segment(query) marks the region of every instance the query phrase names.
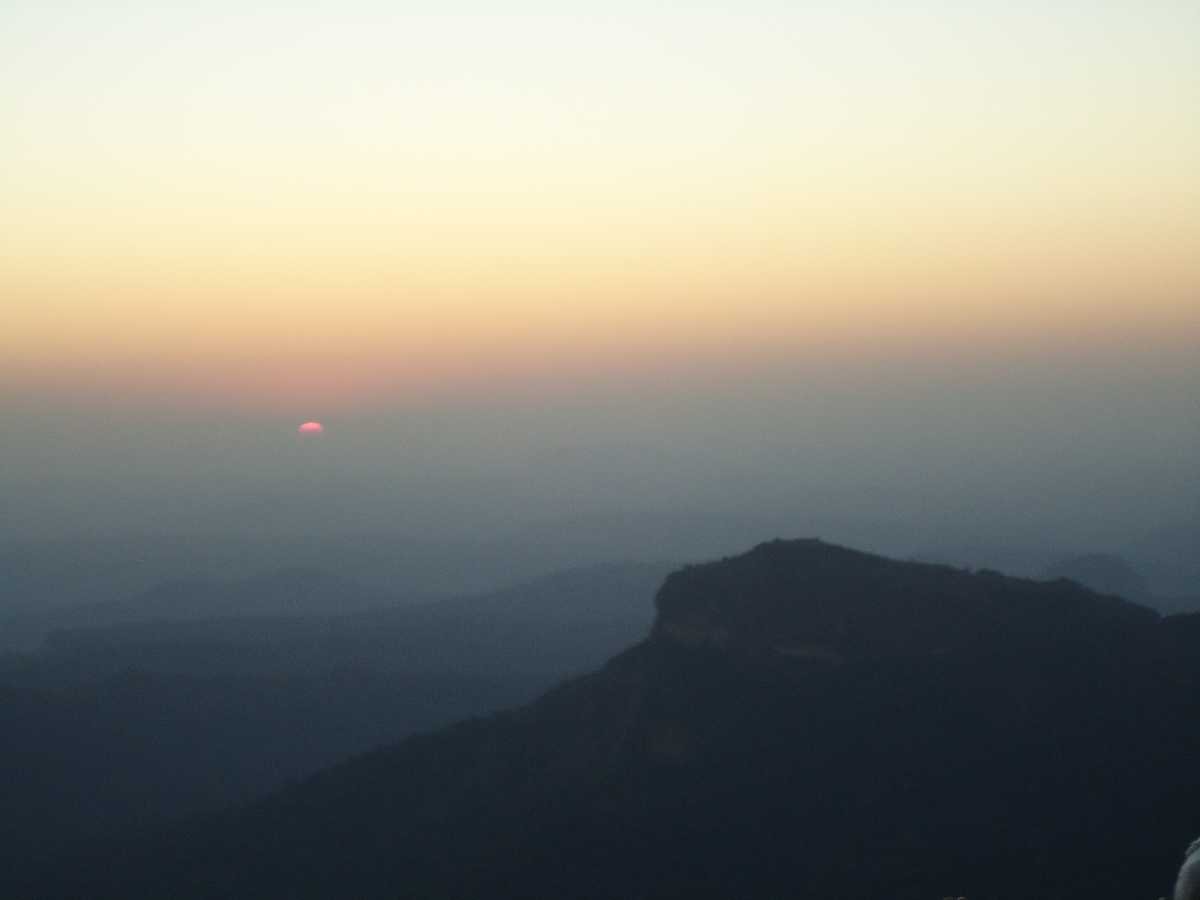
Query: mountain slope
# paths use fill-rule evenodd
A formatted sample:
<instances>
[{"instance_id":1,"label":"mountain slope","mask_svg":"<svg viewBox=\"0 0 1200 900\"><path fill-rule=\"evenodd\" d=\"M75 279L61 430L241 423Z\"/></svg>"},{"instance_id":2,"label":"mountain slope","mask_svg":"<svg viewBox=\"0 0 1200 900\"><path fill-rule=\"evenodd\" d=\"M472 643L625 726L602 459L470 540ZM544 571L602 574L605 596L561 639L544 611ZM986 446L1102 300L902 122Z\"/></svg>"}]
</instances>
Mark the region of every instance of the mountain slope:
<instances>
[{"instance_id":1,"label":"mountain slope","mask_svg":"<svg viewBox=\"0 0 1200 900\"><path fill-rule=\"evenodd\" d=\"M675 573L658 594L659 615L650 637L592 674L563 685L527 707L414 739L341 765L251 808L196 822L139 843L98 847L31 884L30 896L545 897L1109 897L1156 896L1169 888L1179 850L1200 827L1200 619L1160 619L1148 610L1063 582L1041 583L887 560L806 540L763 545L743 556Z\"/></svg>"},{"instance_id":2,"label":"mountain slope","mask_svg":"<svg viewBox=\"0 0 1200 900\"><path fill-rule=\"evenodd\" d=\"M421 731L525 701L570 674L589 669L645 633L652 617L652 597L666 567L637 564L611 564L563 572L492 593L412 607L398 606L334 618L235 618L199 621L134 623L57 633L39 653L0 664L0 770L22 776L0 780L0 872L53 842L153 826L174 818L251 799L347 757Z\"/></svg>"}]
</instances>

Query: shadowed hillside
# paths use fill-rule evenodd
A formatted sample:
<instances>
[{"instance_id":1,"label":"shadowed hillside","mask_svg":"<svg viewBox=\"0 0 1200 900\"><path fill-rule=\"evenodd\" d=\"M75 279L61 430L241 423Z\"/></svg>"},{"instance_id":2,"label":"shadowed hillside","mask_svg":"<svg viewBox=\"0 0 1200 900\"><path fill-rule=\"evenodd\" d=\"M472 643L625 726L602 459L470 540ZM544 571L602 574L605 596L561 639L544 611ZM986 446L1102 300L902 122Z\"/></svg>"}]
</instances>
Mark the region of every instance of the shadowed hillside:
<instances>
[{"instance_id":1,"label":"shadowed hillside","mask_svg":"<svg viewBox=\"0 0 1200 900\"><path fill-rule=\"evenodd\" d=\"M592 674L564 684L529 706L413 739L336 767L251 808L196 822L143 841L96 846L32 880L30 896L317 897L943 897L1153 897L1168 891L1181 848L1200 827L1200 618L1168 618L1067 582L1042 583L892 561L810 541L767 543L740 557L678 571L661 588L652 636Z\"/></svg>"}]
</instances>

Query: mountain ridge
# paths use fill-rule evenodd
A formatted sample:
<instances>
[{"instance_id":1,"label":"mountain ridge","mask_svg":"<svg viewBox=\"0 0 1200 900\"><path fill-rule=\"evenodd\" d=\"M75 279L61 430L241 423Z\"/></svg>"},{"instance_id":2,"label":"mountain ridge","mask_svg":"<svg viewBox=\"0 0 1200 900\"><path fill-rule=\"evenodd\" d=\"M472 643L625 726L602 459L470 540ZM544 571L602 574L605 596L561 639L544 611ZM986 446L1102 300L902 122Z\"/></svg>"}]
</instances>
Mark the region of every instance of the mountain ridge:
<instances>
[{"instance_id":1,"label":"mountain ridge","mask_svg":"<svg viewBox=\"0 0 1200 900\"><path fill-rule=\"evenodd\" d=\"M1192 772L1200 747L1200 631L1192 617L1168 618L1067 582L1045 583L896 562L814 542L773 542L738 556L668 576L658 596L660 616L649 636L590 674L567 681L528 705L405 741L333 767L252 807L181 827L140 844L107 845L34 882L30 896L321 897L777 897L783 895L861 897L1123 897L1166 893L1181 847L1197 831L1200 782ZM789 638L833 635L840 661L763 650L762 638L780 625ZM699 611L731 635L723 641L678 641L665 626ZM931 608L919 584L941 585L930 626L902 632L903 641L878 637L902 616ZM826 614L831 584L854 615L840 632ZM890 596L861 594L884 573ZM945 617L946 605L969 615Z\"/></svg>"},{"instance_id":2,"label":"mountain ridge","mask_svg":"<svg viewBox=\"0 0 1200 900\"><path fill-rule=\"evenodd\" d=\"M1098 594L1070 580L1041 581L1011 577L986 570L972 572L938 564L904 562L811 539L763 542L742 555L680 569L668 576L656 598L658 616L651 636L701 644L835 657L943 652L995 640L1063 639L1071 627L1153 623L1160 617L1154 611L1118 597Z\"/></svg>"}]
</instances>

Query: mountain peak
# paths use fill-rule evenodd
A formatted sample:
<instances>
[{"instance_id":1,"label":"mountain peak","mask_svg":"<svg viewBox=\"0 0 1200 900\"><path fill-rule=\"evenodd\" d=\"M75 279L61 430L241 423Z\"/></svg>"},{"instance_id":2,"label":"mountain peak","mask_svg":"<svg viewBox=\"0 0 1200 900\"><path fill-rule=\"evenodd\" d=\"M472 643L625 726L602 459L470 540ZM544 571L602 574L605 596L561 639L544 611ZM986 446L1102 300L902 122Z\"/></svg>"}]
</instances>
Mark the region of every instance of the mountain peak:
<instances>
[{"instance_id":1,"label":"mountain peak","mask_svg":"<svg viewBox=\"0 0 1200 900\"><path fill-rule=\"evenodd\" d=\"M1003 641L1007 643L1066 639L1095 634L1097 626L1151 623L1158 617L1151 610L1111 597L1099 595L1069 581L1039 582L984 571L972 572L941 565L899 561L811 539L769 541L739 556L685 568L670 575L656 597L658 616L652 635L657 640L827 661L866 656L901 656L937 653Z\"/></svg>"}]
</instances>

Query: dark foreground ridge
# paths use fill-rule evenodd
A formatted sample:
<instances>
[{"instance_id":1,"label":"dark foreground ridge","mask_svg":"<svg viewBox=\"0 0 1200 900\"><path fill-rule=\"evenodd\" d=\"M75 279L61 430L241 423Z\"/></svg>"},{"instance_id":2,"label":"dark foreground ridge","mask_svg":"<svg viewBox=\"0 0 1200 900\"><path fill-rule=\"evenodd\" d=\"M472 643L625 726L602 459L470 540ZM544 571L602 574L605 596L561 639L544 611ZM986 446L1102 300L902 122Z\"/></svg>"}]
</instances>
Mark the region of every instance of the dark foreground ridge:
<instances>
[{"instance_id":1,"label":"dark foreground ridge","mask_svg":"<svg viewBox=\"0 0 1200 900\"><path fill-rule=\"evenodd\" d=\"M416 738L343 764L252 807L192 822L161 834L89 848L16 886L16 897L742 898L1154 898L1169 892L1181 849L1200 828L1200 616L1162 619L1145 608L1062 581L1044 583L890 560L812 541L778 541L733 558L676 572L662 586L652 635L593 674L568 682L526 707Z\"/></svg>"}]
</instances>

